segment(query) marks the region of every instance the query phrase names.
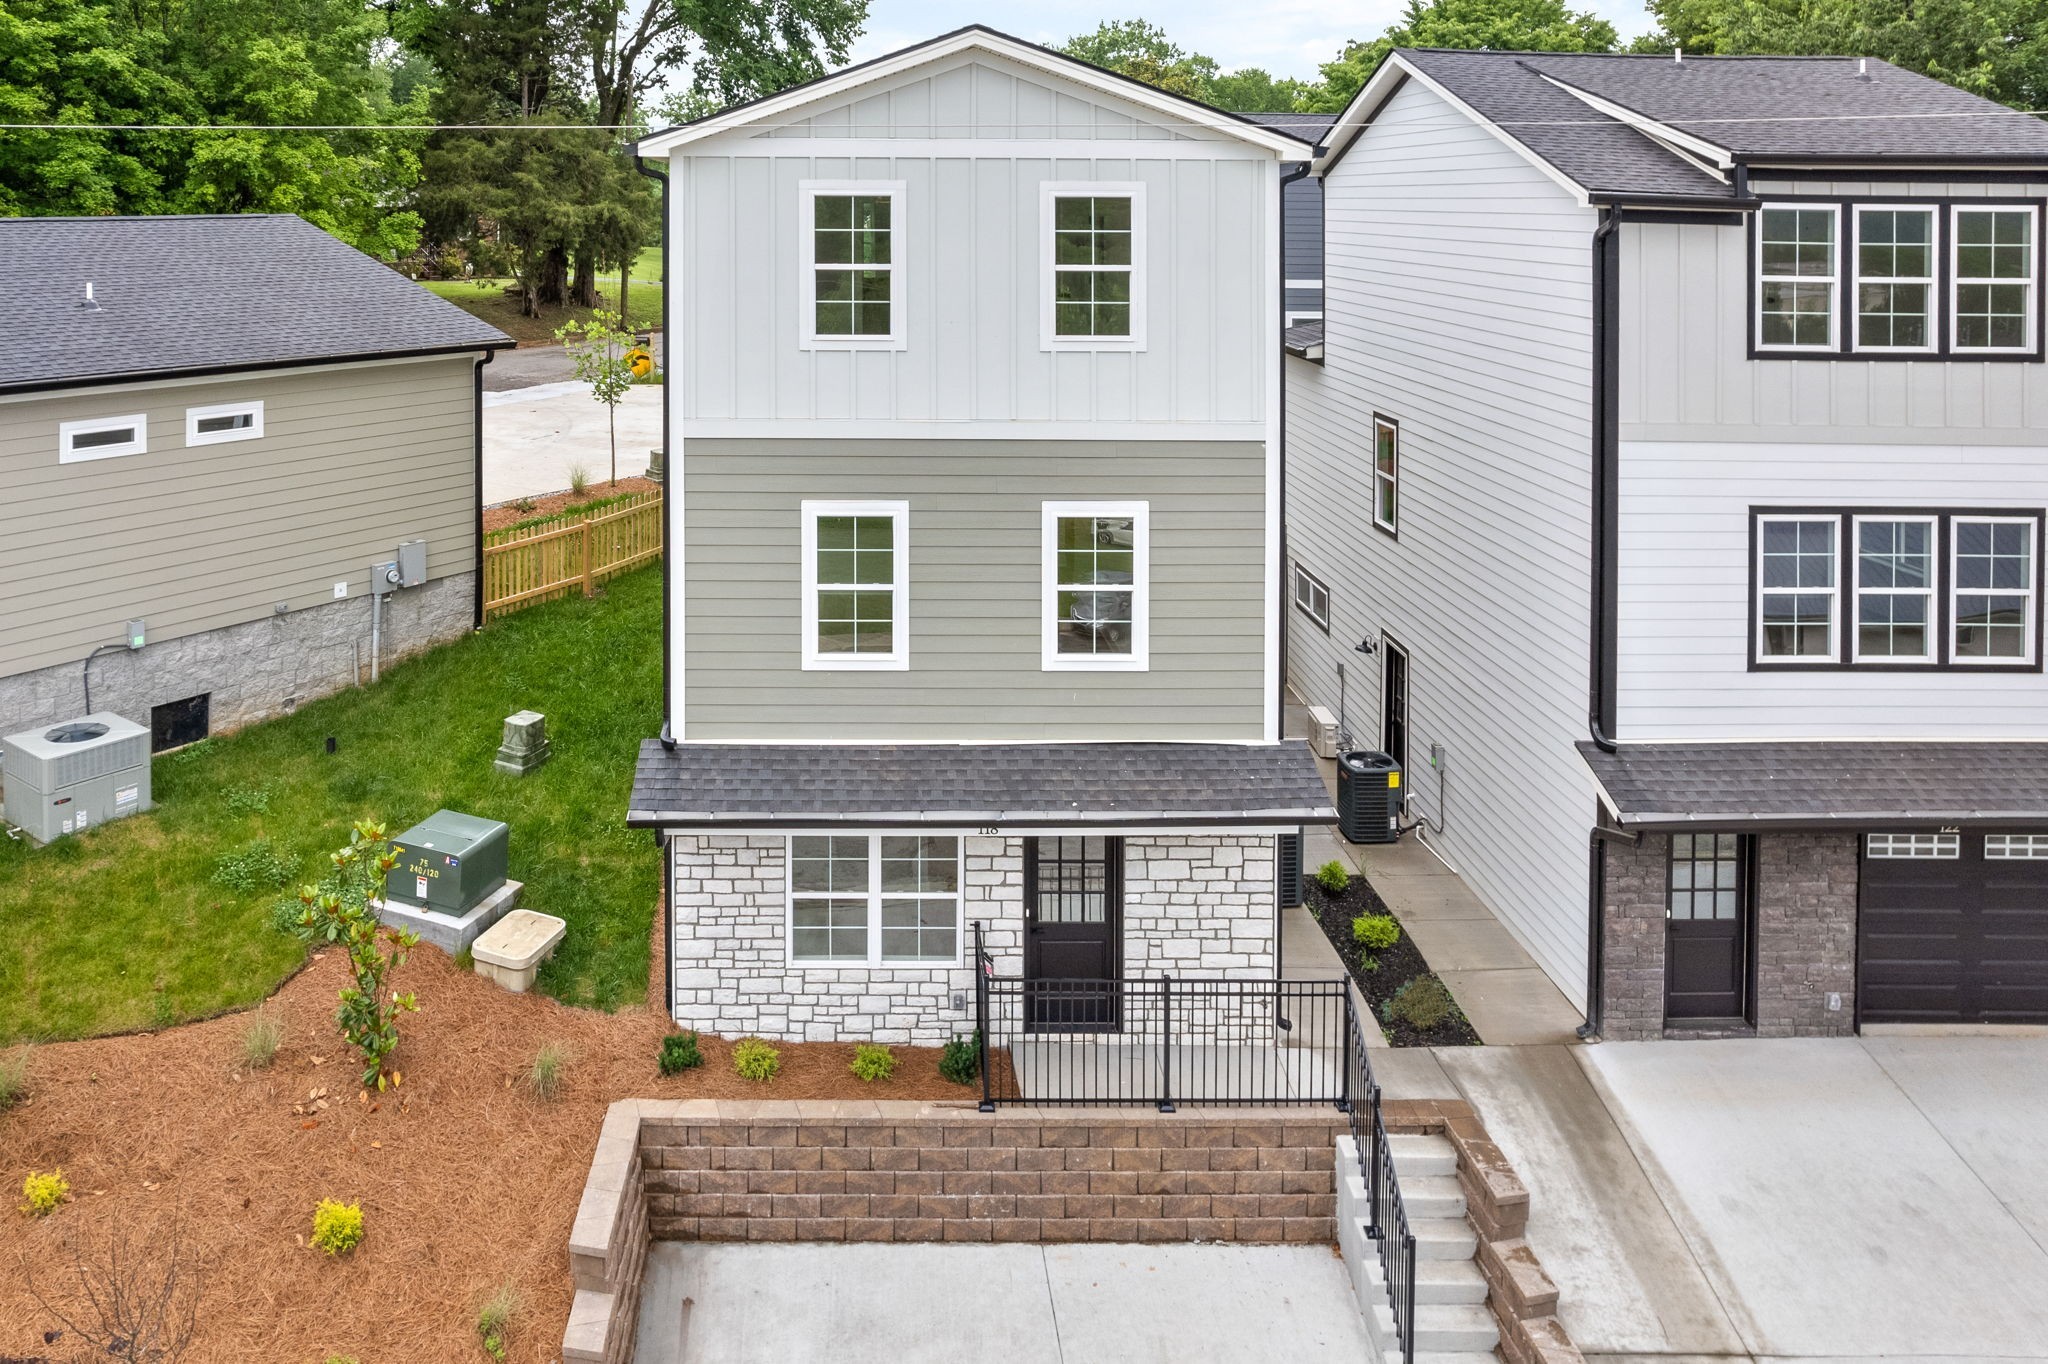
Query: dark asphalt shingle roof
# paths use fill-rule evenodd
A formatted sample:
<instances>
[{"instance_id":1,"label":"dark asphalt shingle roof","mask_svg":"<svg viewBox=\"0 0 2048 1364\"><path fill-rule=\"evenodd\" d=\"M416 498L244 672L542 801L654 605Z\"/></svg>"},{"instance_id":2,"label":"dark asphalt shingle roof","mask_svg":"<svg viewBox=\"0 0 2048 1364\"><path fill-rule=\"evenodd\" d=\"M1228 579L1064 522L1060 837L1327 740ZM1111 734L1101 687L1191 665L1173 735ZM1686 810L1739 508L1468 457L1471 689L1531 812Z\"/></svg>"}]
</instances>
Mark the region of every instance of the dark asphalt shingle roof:
<instances>
[{"instance_id":1,"label":"dark asphalt shingle roof","mask_svg":"<svg viewBox=\"0 0 2048 1364\"><path fill-rule=\"evenodd\" d=\"M1240 118L1282 130L1313 146L1317 144L1335 121L1338 115L1322 113L1271 112L1239 113Z\"/></svg>"},{"instance_id":2,"label":"dark asphalt shingle roof","mask_svg":"<svg viewBox=\"0 0 2048 1364\"><path fill-rule=\"evenodd\" d=\"M1083 743L795 745L684 743L667 753L656 739L642 743L627 818L633 827L830 823L844 821L954 825L1227 822L1233 821L1334 822L1335 812L1313 758L1300 741L1266 746L1207 743Z\"/></svg>"},{"instance_id":3,"label":"dark asphalt shingle roof","mask_svg":"<svg viewBox=\"0 0 2048 1364\"><path fill-rule=\"evenodd\" d=\"M1720 824L1816 825L1901 822L1950 823L2048 820L2048 742L1801 742L1624 744L1610 754L1583 740L1577 745L1625 826Z\"/></svg>"},{"instance_id":4,"label":"dark asphalt shingle roof","mask_svg":"<svg viewBox=\"0 0 2048 1364\"><path fill-rule=\"evenodd\" d=\"M1401 49L1403 58L1595 196L1657 195L1733 200L1735 190L1645 135L1594 109L1554 80L1705 140L1744 159L1831 157L1858 162L2032 157L2048 165L2048 124L1927 77L1870 58L1862 81L1856 57L1672 57L1624 54L1559 54Z\"/></svg>"},{"instance_id":5,"label":"dark asphalt shingle roof","mask_svg":"<svg viewBox=\"0 0 2048 1364\"><path fill-rule=\"evenodd\" d=\"M510 337L317 228L290 214L197 216L0 219L0 390L184 372L379 355L508 346ZM98 310L81 308L86 282L92 282Z\"/></svg>"},{"instance_id":6,"label":"dark asphalt shingle roof","mask_svg":"<svg viewBox=\"0 0 2048 1364\"><path fill-rule=\"evenodd\" d=\"M1305 356L1310 348L1322 346L1324 339L1324 322L1319 319L1301 323L1283 330L1283 347L1287 352Z\"/></svg>"}]
</instances>

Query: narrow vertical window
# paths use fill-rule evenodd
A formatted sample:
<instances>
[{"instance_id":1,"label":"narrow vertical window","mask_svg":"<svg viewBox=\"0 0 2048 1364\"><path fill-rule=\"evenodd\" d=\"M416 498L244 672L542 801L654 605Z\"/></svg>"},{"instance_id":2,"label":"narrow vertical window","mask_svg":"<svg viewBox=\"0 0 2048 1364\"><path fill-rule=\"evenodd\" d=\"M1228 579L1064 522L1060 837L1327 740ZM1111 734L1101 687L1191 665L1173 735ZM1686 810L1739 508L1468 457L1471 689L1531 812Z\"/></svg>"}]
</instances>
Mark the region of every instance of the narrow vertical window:
<instances>
[{"instance_id":1,"label":"narrow vertical window","mask_svg":"<svg viewBox=\"0 0 2048 1364\"><path fill-rule=\"evenodd\" d=\"M1050 503L1044 504L1044 629L1042 666L1049 669L1145 670L1148 662L1148 505L1144 503Z\"/></svg>"},{"instance_id":2,"label":"narrow vertical window","mask_svg":"<svg viewBox=\"0 0 2048 1364\"><path fill-rule=\"evenodd\" d=\"M1934 284L1934 214L1932 209L1886 208L1856 209L1856 349L1861 350L1932 350L1935 344L1931 303Z\"/></svg>"},{"instance_id":3,"label":"narrow vertical window","mask_svg":"<svg viewBox=\"0 0 2048 1364\"><path fill-rule=\"evenodd\" d=\"M1885 519L1858 517L1854 520L1856 616L1855 655L1856 661L1934 662L1935 633L1933 616L1936 521L1931 517Z\"/></svg>"},{"instance_id":4,"label":"narrow vertical window","mask_svg":"<svg viewBox=\"0 0 2048 1364\"><path fill-rule=\"evenodd\" d=\"M1399 460L1398 426L1394 421L1376 415L1374 419L1373 522L1379 528L1390 533L1397 533Z\"/></svg>"},{"instance_id":5,"label":"narrow vertical window","mask_svg":"<svg viewBox=\"0 0 2048 1364\"><path fill-rule=\"evenodd\" d=\"M903 342L901 289L897 269L901 253L899 211L902 189L900 183L809 181L800 186L803 277L799 293L802 302L801 335L807 348L898 348Z\"/></svg>"},{"instance_id":6,"label":"narrow vertical window","mask_svg":"<svg viewBox=\"0 0 2048 1364\"><path fill-rule=\"evenodd\" d=\"M907 667L907 502L806 502L802 504L804 596L803 666L807 669L902 669Z\"/></svg>"},{"instance_id":7,"label":"narrow vertical window","mask_svg":"<svg viewBox=\"0 0 2048 1364\"><path fill-rule=\"evenodd\" d=\"M2033 345L2036 271L2035 214L2032 208L1956 209L1954 213L1954 350L2004 352L2029 350Z\"/></svg>"},{"instance_id":8,"label":"narrow vertical window","mask_svg":"<svg viewBox=\"0 0 2048 1364\"><path fill-rule=\"evenodd\" d=\"M1836 634L1838 518L1759 517L1758 532L1758 654L1761 661L1833 661L1837 656Z\"/></svg>"},{"instance_id":9,"label":"narrow vertical window","mask_svg":"<svg viewBox=\"0 0 2048 1364\"><path fill-rule=\"evenodd\" d=\"M1046 240L1043 340L1047 349L1137 349L1143 346L1143 236L1141 184L1046 184L1043 228Z\"/></svg>"},{"instance_id":10,"label":"narrow vertical window","mask_svg":"<svg viewBox=\"0 0 2048 1364\"><path fill-rule=\"evenodd\" d=\"M1956 518L1952 522L1953 552L1953 661L1960 664L2030 663L2034 656L2035 585L2034 544L2035 522L2031 519Z\"/></svg>"},{"instance_id":11,"label":"narrow vertical window","mask_svg":"<svg viewBox=\"0 0 2048 1364\"><path fill-rule=\"evenodd\" d=\"M1768 207L1759 212L1758 345L1767 349L1826 349L1835 347L1835 292L1839 269L1837 250L1837 210L1830 205L1810 208Z\"/></svg>"}]
</instances>

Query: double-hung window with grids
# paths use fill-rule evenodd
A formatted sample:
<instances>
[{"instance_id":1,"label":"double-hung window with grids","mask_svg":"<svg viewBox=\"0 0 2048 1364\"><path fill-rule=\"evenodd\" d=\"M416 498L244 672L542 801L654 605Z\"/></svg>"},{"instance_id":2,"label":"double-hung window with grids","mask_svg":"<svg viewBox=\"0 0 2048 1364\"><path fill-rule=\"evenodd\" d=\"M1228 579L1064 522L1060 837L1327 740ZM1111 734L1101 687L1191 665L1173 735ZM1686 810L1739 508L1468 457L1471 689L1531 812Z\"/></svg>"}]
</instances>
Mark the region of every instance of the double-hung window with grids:
<instances>
[{"instance_id":1,"label":"double-hung window with grids","mask_svg":"<svg viewBox=\"0 0 2048 1364\"><path fill-rule=\"evenodd\" d=\"M2038 252L2035 240L2037 213L2033 207L1957 208L1953 209L1954 347L1958 352L2031 352L2035 343L2036 277Z\"/></svg>"},{"instance_id":2,"label":"double-hung window with grids","mask_svg":"<svg viewBox=\"0 0 2048 1364\"><path fill-rule=\"evenodd\" d=\"M1758 346L1776 349L1830 350L1835 347L1836 288L1839 275L1839 213L1834 205L1765 207L1758 213Z\"/></svg>"},{"instance_id":3,"label":"double-hung window with grids","mask_svg":"<svg viewBox=\"0 0 2048 1364\"><path fill-rule=\"evenodd\" d=\"M1933 351L1937 342L1933 305L1936 266L1935 211L1931 208L1859 206L1855 210L1856 236L1856 266L1854 347L1858 350Z\"/></svg>"},{"instance_id":4,"label":"double-hung window with grids","mask_svg":"<svg viewBox=\"0 0 2048 1364\"><path fill-rule=\"evenodd\" d=\"M1757 635L1759 660L1834 661L1838 656L1839 595L1837 574L1839 518L1773 515L1757 518Z\"/></svg>"},{"instance_id":5,"label":"double-hung window with grids","mask_svg":"<svg viewBox=\"0 0 2048 1364\"><path fill-rule=\"evenodd\" d=\"M1934 598L1937 522L1929 516L1894 517L1854 516L1856 610L1854 656L1858 662L1882 660L1894 663L1925 663L1934 661L1936 641Z\"/></svg>"},{"instance_id":6,"label":"double-hung window with grids","mask_svg":"<svg viewBox=\"0 0 2048 1364\"><path fill-rule=\"evenodd\" d=\"M1398 533L1399 487L1399 425L1392 420L1375 414L1373 423L1374 439L1373 462L1372 520L1375 527L1391 535Z\"/></svg>"},{"instance_id":7,"label":"double-hung window with grids","mask_svg":"<svg viewBox=\"0 0 2048 1364\"><path fill-rule=\"evenodd\" d=\"M899 182L807 181L800 184L801 299L800 336L806 349L901 349L905 343L903 290L901 277L903 184Z\"/></svg>"},{"instance_id":8,"label":"double-hung window with grids","mask_svg":"<svg viewBox=\"0 0 2048 1364\"><path fill-rule=\"evenodd\" d=\"M1144 502L1048 502L1043 505L1043 618L1042 667L1048 670L1146 670L1149 656L1149 505Z\"/></svg>"},{"instance_id":9,"label":"double-hung window with grids","mask_svg":"<svg viewBox=\"0 0 2048 1364\"><path fill-rule=\"evenodd\" d=\"M801 504L803 583L802 659L805 670L904 669L908 667L908 503L899 501L853 502L807 501Z\"/></svg>"},{"instance_id":10,"label":"double-hung window with grids","mask_svg":"<svg viewBox=\"0 0 2048 1364\"><path fill-rule=\"evenodd\" d=\"M1042 349L1144 349L1144 185L1136 183L1048 183L1043 186L1042 229L1045 250L1042 284Z\"/></svg>"},{"instance_id":11,"label":"double-hung window with grids","mask_svg":"<svg viewBox=\"0 0 2048 1364\"><path fill-rule=\"evenodd\" d=\"M881 834L793 836L789 841L789 958L793 963L827 966L954 965L960 961L960 851L957 837Z\"/></svg>"},{"instance_id":12,"label":"double-hung window with grids","mask_svg":"<svg viewBox=\"0 0 2048 1364\"><path fill-rule=\"evenodd\" d=\"M1952 565L1953 661L1960 665L2023 664L2034 662L2036 609L2035 535L2038 523L2034 518L1956 517L1952 529Z\"/></svg>"}]
</instances>

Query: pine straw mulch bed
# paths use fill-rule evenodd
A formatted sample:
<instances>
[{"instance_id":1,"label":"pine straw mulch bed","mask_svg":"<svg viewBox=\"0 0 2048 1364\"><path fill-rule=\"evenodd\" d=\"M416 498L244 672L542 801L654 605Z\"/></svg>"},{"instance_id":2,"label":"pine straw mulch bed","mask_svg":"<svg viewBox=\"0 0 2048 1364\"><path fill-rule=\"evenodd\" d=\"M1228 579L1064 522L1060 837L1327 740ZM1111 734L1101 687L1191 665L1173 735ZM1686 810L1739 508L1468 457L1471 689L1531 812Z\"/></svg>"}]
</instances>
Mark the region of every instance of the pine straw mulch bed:
<instances>
[{"instance_id":1,"label":"pine straw mulch bed","mask_svg":"<svg viewBox=\"0 0 2048 1364\"><path fill-rule=\"evenodd\" d=\"M150 1034L39 1046L30 1056L28 1099L0 1116L0 1358L71 1360L70 1342L44 1343L49 1320L29 1292L27 1275L53 1300L76 1302L71 1246L100 1259L115 1236L161 1248L175 1230L207 1285L190 1360L236 1364L322 1364L331 1354L375 1364L484 1360L474 1329L477 1307L503 1284L518 1293L509 1360L555 1361L572 1297L565 1245L607 1103L622 1097L978 1099L978 1092L940 1079L936 1049L898 1047L895 1077L865 1085L848 1074L851 1044L781 1044L782 1073L761 1085L732 1073L729 1041L703 1038L704 1067L664 1079L654 1063L667 1020L648 1008L606 1015L500 989L425 946L392 979L418 994L421 1010L401 1020L400 1087L374 1099L358 1090L359 1068L335 1035L332 1016L347 962L337 949L320 954L263 1006L285 1029L274 1065L260 1072L238 1070L244 1013ZM305 1244L314 1205L325 1196L362 1204L367 1237L353 1253L334 1259ZM25 1174L62 1168L73 1199L40 1221L15 1211ZM553 1102L533 1098L523 1080L536 1050L552 1040L570 1048L562 1093ZM299 1112L321 1090L326 1108Z\"/></svg>"},{"instance_id":2,"label":"pine straw mulch bed","mask_svg":"<svg viewBox=\"0 0 2048 1364\"><path fill-rule=\"evenodd\" d=\"M1481 1039L1459 1008L1434 1028L1423 1030L1388 1014L1384 1005L1410 980L1434 973L1404 927L1396 944L1371 955L1362 950L1353 938L1352 921L1357 917L1376 914L1394 916L1363 875L1353 875L1344 893L1333 895L1311 879L1305 886L1306 905L1347 968L1391 1044L1398 1047L1480 1045ZM1368 965L1369 958L1377 958L1377 968Z\"/></svg>"},{"instance_id":3,"label":"pine straw mulch bed","mask_svg":"<svg viewBox=\"0 0 2048 1364\"><path fill-rule=\"evenodd\" d=\"M613 483L593 480L581 496L567 490L521 499L531 505L530 509L522 509L513 501L486 507L483 511L483 527L486 534L538 517L549 516L572 510L581 503L617 495L660 493L662 486L661 482L642 476L628 476Z\"/></svg>"}]
</instances>

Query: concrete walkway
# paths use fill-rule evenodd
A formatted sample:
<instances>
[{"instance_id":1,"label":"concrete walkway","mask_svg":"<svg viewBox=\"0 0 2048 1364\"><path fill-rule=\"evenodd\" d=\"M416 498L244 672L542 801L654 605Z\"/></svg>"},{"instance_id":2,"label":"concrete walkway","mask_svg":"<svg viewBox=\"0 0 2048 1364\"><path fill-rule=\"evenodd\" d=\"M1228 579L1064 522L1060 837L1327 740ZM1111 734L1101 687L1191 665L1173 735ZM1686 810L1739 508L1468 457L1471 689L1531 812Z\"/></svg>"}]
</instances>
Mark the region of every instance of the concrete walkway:
<instances>
[{"instance_id":1,"label":"concrete walkway","mask_svg":"<svg viewBox=\"0 0 2048 1364\"><path fill-rule=\"evenodd\" d=\"M637 1364L785 1364L789 1361L831 1359L837 1364L954 1364L965 1359L1031 1364L1116 1360L1140 1364L1238 1364L1247 1359L1370 1359L1370 1346L1342 1264L1329 1247L1214 1245L934 1245L658 1243L650 1249L640 1317Z\"/></svg>"},{"instance_id":2,"label":"concrete walkway","mask_svg":"<svg viewBox=\"0 0 2048 1364\"><path fill-rule=\"evenodd\" d=\"M568 489L573 465L583 467L593 485L606 481L610 471L610 441L607 408L590 397L589 385L570 380L484 394L484 452L483 499L486 506ZM646 473L650 450L662 442L661 414L663 386L651 385L629 388L617 413L618 473L621 478Z\"/></svg>"}]
</instances>

